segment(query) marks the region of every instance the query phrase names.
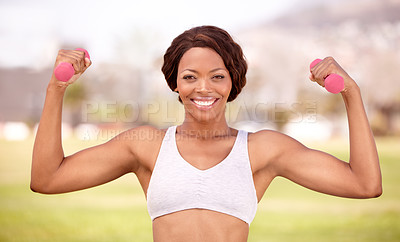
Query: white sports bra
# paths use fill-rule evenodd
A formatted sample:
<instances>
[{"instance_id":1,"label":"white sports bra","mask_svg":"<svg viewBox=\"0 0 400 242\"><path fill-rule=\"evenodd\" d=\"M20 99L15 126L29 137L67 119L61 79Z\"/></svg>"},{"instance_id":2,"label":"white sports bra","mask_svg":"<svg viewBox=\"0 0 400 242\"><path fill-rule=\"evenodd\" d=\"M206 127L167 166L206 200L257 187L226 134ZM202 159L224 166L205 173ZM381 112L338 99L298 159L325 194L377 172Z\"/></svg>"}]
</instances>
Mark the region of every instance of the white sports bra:
<instances>
[{"instance_id":1,"label":"white sports bra","mask_svg":"<svg viewBox=\"0 0 400 242\"><path fill-rule=\"evenodd\" d=\"M176 126L171 126L167 131L162 143L150 181L147 193L147 205L149 214L152 220L160 216L183 210L192 209L205 209L219 212L233 216L242 220L250 225L255 216L257 205L257 198L248 154L247 141L247 131L239 130L233 147L230 153L225 159L216 165L206 170L201 170L193 166L182 158L177 148L175 136L176 130Z\"/></svg>"}]
</instances>

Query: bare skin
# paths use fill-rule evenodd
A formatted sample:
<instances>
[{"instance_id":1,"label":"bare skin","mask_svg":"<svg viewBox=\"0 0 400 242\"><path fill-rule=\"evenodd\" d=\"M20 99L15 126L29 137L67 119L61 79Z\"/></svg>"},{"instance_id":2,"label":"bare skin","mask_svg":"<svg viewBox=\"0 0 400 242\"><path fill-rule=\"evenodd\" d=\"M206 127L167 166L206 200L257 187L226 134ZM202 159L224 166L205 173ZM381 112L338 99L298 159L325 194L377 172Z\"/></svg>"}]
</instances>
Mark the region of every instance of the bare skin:
<instances>
[{"instance_id":1,"label":"bare skin","mask_svg":"<svg viewBox=\"0 0 400 242\"><path fill-rule=\"evenodd\" d=\"M350 146L350 158L348 163L321 151L310 149L293 139L279 132L268 130L249 133L248 140L249 154L257 196L259 202L274 177L281 176L315 191L336 196L355 198L370 198L379 196L382 192L381 176L378 156L374 140L363 105L359 88L352 78L339 66L333 58L328 57L314 67L310 79L323 86L323 77L335 72L345 78L345 90L341 92L346 108L349 122ZM33 191L49 194L69 192L99 185L113 180L127 173L135 173L143 189L145 195L165 132L149 126L143 126L126 131L104 144L81 151L68 157L64 156L61 140L61 124L62 100L66 87L74 82L91 64L89 60L83 58L83 51L60 51L55 65L61 61L73 63L77 74L67 83L60 83L53 75L48 86L46 99L33 151L31 187ZM232 84L228 73L220 56L212 50L205 48L192 48L184 54L178 68L177 88L185 109L185 120L177 129L176 137L178 149L181 155L188 163L201 170L209 169L223 160L230 152L238 132L228 126L224 116L225 106ZM238 218L217 212L200 209L190 209L158 217L153 222L153 241L247 241L249 229L248 224ZM212 105L200 105L205 101Z\"/></svg>"}]
</instances>

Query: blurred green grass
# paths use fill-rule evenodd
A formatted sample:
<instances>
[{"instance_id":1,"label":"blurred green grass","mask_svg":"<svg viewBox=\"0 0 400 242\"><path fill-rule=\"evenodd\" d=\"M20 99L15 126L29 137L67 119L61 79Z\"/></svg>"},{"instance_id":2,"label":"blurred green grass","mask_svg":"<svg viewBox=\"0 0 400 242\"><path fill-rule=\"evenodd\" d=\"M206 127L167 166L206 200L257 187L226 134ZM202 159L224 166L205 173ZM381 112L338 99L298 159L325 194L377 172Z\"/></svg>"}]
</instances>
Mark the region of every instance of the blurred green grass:
<instances>
[{"instance_id":1,"label":"blurred green grass","mask_svg":"<svg viewBox=\"0 0 400 242\"><path fill-rule=\"evenodd\" d=\"M113 182L88 190L58 195L42 195L31 192L29 188L31 155L33 144L33 138L23 141L10 141L0 140L0 241L152 241L151 221L147 213L145 197L134 174L126 175ZM380 198L364 200L344 199L321 194L305 189L282 178L275 179L259 204L257 215L250 228L249 242L262 241L400 241L400 177L398 173L400 169L400 138L381 138L376 141L379 149L383 177L384 193ZM321 149L344 159L348 157L348 143L336 140L323 143L308 144L311 148ZM64 150L67 155L100 142L82 141L75 139L64 140Z\"/></svg>"}]
</instances>

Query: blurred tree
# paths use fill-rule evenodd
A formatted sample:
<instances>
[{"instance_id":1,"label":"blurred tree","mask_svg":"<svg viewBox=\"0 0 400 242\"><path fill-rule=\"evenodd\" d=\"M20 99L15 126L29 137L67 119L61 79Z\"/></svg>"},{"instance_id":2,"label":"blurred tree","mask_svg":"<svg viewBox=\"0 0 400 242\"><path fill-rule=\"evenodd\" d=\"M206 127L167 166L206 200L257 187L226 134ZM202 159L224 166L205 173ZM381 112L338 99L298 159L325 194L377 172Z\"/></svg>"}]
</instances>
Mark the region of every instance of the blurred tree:
<instances>
[{"instance_id":1,"label":"blurred tree","mask_svg":"<svg viewBox=\"0 0 400 242\"><path fill-rule=\"evenodd\" d=\"M76 82L69 86L68 86L67 90L65 94L64 101L66 107L67 115L68 115L70 120L70 124L74 127L81 123L82 119L81 107L83 102L87 97L87 93L86 88L84 84L84 80L80 78L80 80Z\"/></svg>"},{"instance_id":2,"label":"blurred tree","mask_svg":"<svg viewBox=\"0 0 400 242\"><path fill-rule=\"evenodd\" d=\"M391 136L400 134L400 130L398 130L397 121L400 115L400 99L394 100L389 103L383 104L376 104L375 108L375 114L371 121L371 127L375 135L383 136L385 135L389 135Z\"/></svg>"},{"instance_id":3,"label":"blurred tree","mask_svg":"<svg viewBox=\"0 0 400 242\"><path fill-rule=\"evenodd\" d=\"M273 114L274 116L273 122L275 123L275 126L278 131L283 132L285 127L290 120L293 113L292 112L292 111L285 109L281 110L274 110Z\"/></svg>"}]
</instances>

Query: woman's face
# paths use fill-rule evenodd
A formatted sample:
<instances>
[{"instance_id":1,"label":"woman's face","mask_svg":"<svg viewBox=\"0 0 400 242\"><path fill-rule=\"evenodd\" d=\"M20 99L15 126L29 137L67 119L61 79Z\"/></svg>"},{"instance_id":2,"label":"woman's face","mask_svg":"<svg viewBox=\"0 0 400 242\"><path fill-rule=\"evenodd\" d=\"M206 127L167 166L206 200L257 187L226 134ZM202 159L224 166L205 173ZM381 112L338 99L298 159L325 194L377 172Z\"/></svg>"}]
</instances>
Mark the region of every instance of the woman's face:
<instances>
[{"instance_id":1,"label":"woman's face","mask_svg":"<svg viewBox=\"0 0 400 242\"><path fill-rule=\"evenodd\" d=\"M199 121L209 121L224 117L225 106L232 87L232 83L229 72L226 68L222 59L215 51L209 48L194 47L188 50L182 57L178 66L177 85L176 91L178 91L186 112L186 118L188 118Z\"/></svg>"}]
</instances>

